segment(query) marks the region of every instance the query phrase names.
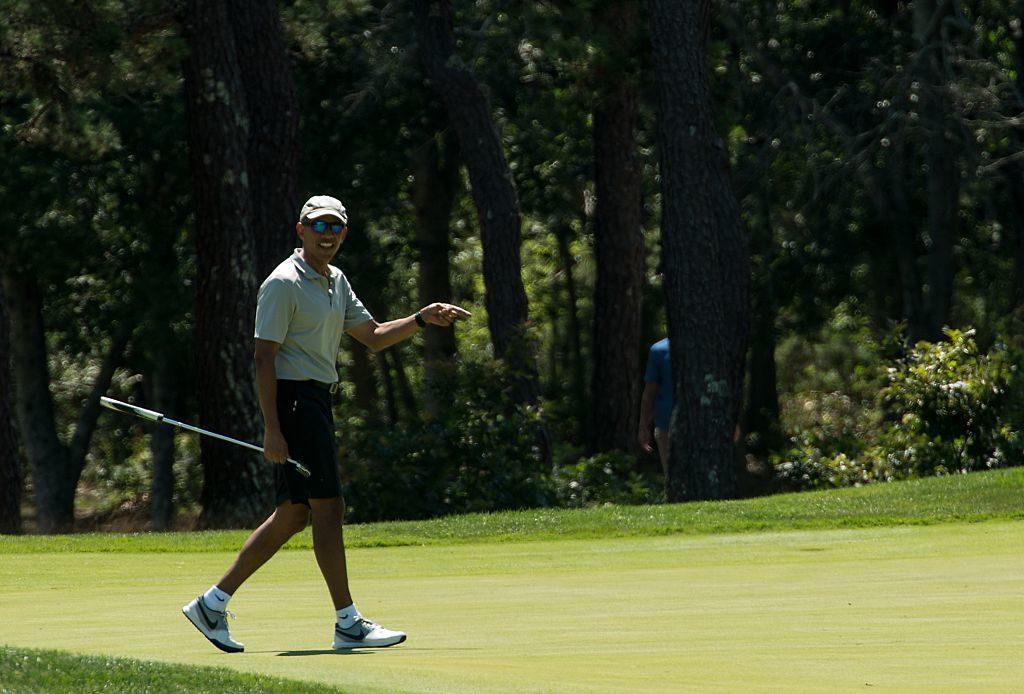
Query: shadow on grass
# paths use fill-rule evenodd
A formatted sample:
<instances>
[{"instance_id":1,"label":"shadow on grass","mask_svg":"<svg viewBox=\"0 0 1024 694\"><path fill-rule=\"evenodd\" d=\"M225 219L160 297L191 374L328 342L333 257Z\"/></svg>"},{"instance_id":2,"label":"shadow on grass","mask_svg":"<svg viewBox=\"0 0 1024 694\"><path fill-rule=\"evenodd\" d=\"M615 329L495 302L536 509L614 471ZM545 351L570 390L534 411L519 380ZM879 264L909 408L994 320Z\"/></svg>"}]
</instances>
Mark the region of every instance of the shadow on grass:
<instances>
[{"instance_id":1,"label":"shadow on grass","mask_svg":"<svg viewBox=\"0 0 1024 694\"><path fill-rule=\"evenodd\" d=\"M276 652L277 656L301 656L324 655L365 655L372 654L373 651L354 649L310 649L308 650L298 650L282 651ZM262 653L275 653L274 651L265 651Z\"/></svg>"},{"instance_id":2,"label":"shadow on grass","mask_svg":"<svg viewBox=\"0 0 1024 694\"><path fill-rule=\"evenodd\" d=\"M246 651L255 654L274 654L280 657L326 655L369 655L378 651L389 650L376 648L354 649L319 649L276 651ZM399 650L393 650L389 652L416 651L479 651L484 649L475 647L459 648L442 647L434 648L405 647Z\"/></svg>"}]
</instances>

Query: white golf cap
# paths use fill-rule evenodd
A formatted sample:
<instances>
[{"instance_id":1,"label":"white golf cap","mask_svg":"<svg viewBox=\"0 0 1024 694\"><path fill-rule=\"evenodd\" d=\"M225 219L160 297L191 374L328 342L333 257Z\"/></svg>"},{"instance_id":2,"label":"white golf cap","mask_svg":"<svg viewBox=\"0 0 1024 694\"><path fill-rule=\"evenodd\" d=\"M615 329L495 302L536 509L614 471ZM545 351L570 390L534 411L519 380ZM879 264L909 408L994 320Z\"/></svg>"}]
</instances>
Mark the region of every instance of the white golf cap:
<instances>
[{"instance_id":1,"label":"white golf cap","mask_svg":"<svg viewBox=\"0 0 1024 694\"><path fill-rule=\"evenodd\" d=\"M348 220L347 211L341 201L333 197L324 195L317 195L308 199L303 206L300 213L300 220L311 219L315 219L324 216L332 215L338 217L346 225Z\"/></svg>"}]
</instances>

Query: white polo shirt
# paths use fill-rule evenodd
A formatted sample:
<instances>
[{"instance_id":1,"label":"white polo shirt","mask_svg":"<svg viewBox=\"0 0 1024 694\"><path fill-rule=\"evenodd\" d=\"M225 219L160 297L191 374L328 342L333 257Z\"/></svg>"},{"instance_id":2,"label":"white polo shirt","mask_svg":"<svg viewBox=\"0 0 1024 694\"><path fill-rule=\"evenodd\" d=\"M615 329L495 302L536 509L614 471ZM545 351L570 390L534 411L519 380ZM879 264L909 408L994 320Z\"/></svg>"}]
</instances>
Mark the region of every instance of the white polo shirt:
<instances>
[{"instance_id":1,"label":"white polo shirt","mask_svg":"<svg viewBox=\"0 0 1024 694\"><path fill-rule=\"evenodd\" d=\"M356 296L343 272L330 264L330 280L321 275L300 257L298 248L294 253L274 270L261 285L258 294L254 337L280 343L275 362L276 375L281 380L314 380L329 384L338 381L337 356L342 336L349 329L373 319L371 315Z\"/></svg>"}]
</instances>

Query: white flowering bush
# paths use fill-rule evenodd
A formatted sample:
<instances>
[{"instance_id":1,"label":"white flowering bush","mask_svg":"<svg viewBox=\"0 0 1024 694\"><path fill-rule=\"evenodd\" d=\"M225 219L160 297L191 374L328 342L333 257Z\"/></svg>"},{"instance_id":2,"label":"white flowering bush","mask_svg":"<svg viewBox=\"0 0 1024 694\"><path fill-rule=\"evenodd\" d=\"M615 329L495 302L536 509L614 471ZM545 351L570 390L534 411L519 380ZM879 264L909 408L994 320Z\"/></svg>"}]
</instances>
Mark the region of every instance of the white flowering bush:
<instances>
[{"instance_id":1,"label":"white flowering bush","mask_svg":"<svg viewBox=\"0 0 1024 694\"><path fill-rule=\"evenodd\" d=\"M921 342L907 356L888 369L888 384L881 393L881 401L887 414L888 425L881 442L888 450L899 456L910 471L919 474L940 474L998 467L1021 462L1022 440L1007 413L1008 394L1017 379L1017 365L1007 349L998 345L984 355L979 352L972 330L963 331L946 329L947 341L932 343Z\"/></svg>"},{"instance_id":2,"label":"white flowering bush","mask_svg":"<svg viewBox=\"0 0 1024 694\"><path fill-rule=\"evenodd\" d=\"M644 474L636 470L636 459L633 455L617 451L610 451L557 466L553 477L558 506L576 508L611 503L627 505L656 503L664 501L663 485L660 479L650 474Z\"/></svg>"},{"instance_id":3,"label":"white flowering bush","mask_svg":"<svg viewBox=\"0 0 1024 694\"><path fill-rule=\"evenodd\" d=\"M892 480L897 473L898 466L892 466L884 455L877 455L870 449L882 425L881 412L874 401L851 397L841 391L827 392L806 392L786 402L791 428L788 448L772 457L777 479L785 489L809 489L852 486L878 481Z\"/></svg>"},{"instance_id":4,"label":"white flowering bush","mask_svg":"<svg viewBox=\"0 0 1024 694\"><path fill-rule=\"evenodd\" d=\"M844 453L828 453L817 447L791 448L783 456L779 456L775 464L776 476L785 488L796 489L810 489L858 486L879 481L889 481L906 476L897 457L889 455L878 446L865 449L854 457Z\"/></svg>"}]
</instances>

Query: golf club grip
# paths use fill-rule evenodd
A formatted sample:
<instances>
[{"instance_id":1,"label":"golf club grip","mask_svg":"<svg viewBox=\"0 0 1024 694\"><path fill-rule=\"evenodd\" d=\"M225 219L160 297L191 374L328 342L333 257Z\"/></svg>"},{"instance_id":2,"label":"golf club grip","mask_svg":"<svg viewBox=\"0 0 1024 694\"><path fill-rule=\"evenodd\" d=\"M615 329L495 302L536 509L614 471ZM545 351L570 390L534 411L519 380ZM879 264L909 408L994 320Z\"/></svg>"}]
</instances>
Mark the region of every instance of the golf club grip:
<instances>
[{"instance_id":1,"label":"golf club grip","mask_svg":"<svg viewBox=\"0 0 1024 694\"><path fill-rule=\"evenodd\" d=\"M311 471L298 461L291 458L287 458L287 462L288 462L295 466L296 470L302 475L307 478L311 476Z\"/></svg>"},{"instance_id":2,"label":"golf club grip","mask_svg":"<svg viewBox=\"0 0 1024 694\"><path fill-rule=\"evenodd\" d=\"M146 419L159 422L163 417L162 413L135 406L104 396L101 399L101 404L109 409L125 414L136 416Z\"/></svg>"}]
</instances>

